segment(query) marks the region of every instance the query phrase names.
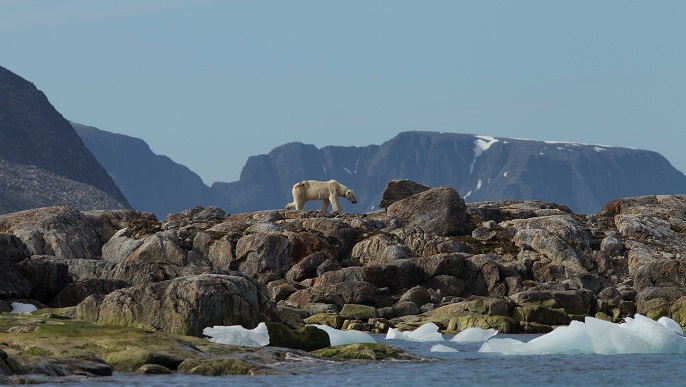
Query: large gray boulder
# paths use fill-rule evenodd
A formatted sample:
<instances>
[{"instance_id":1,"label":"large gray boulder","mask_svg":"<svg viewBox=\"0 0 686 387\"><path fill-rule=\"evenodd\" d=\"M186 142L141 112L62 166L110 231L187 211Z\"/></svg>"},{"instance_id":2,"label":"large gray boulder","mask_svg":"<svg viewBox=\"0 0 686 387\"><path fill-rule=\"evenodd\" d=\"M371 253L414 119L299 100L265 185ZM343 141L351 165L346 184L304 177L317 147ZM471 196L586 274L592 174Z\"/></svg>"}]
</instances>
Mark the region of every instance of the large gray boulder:
<instances>
[{"instance_id":1,"label":"large gray boulder","mask_svg":"<svg viewBox=\"0 0 686 387\"><path fill-rule=\"evenodd\" d=\"M235 272L231 275L208 274L181 278L117 290L102 298L90 296L77 306L77 317L105 324L142 327L174 334L200 336L204 328L219 325L241 325L247 328L255 328L260 321L279 321L274 303L270 301L267 289L256 281L239 273Z\"/></svg>"},{"instance_id":2,"label":"large gray boulder","mask_svg":"<svg viewBox=\"0 0 686 387\"><path fill-rule=\"evenodd\" d=\"M94 217L86 215L75 208L63 206L27 210L0 216L0 230L14 235L22 241L31 255L52 255L60 258L71 259L100 259L102 243L97 229L102 228L100 221Z\"/></svg>"},{"instance_id":3,"label":"large gray boulder","mask_svg":"<svg viewBox=\"0 0 686 387\"><path fill-rule=\"evenodd\" d=\"M396 218L400 221L403 227L410 229L418 229L431 234L442 236L464 235L471 232L467 214L467 207L457 191L447 186L441 186L414 195L389 205L387 212L388 216Z\"/></svg>"},{"instance_id":4,"label":"large gray boulder","mask_svg":"<svg viewBox=\"0 0 686 387\"><path fill-rule=\"evenodd\" d=\"M393 179L388 182L382 196L379 206L381 208L386 208L396 202L421 192L427 191L431 188L407 179Z\"/></svg>"},{"instance_id":5,"label":"large gray boulder","mask_svg":"<svg viewBox=\"0 0 686 387\"><path fill-rule=\"evenodd\" d=\"M260 273L273 273L277 275L281 275L288 270L289 259L288 252L288 239L280 234L255 233L243 236L238 242L236 246L236 259L237 267L239 271L248 275L252 275Z\"/></svg>"}]
</instances>

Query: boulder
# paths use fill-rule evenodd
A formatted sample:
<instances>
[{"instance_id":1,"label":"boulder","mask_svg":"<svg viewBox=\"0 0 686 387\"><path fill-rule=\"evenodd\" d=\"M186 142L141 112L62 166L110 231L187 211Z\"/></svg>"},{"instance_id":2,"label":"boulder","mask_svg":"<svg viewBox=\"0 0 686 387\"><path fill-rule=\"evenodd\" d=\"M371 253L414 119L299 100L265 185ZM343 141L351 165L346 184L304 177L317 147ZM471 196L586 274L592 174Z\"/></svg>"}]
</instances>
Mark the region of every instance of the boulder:
<instances>
[{"instance_id":1,"label":"boulder","mask_svg":"<svg viewBox=\"0 0 686 387\"><path fill-rule=\"evenodd\" d=\"M333 255L328 251L324 250L325 251L317 251L307 256L294 265L285 273L284 278L297 282L310 278L314 278L318 276L318 268L325 262L333 259Z\"/></svg>"},{"instance_id":2,"label":"boulder","mask_svg":"<svg viewBox=\"0 0 686 387\"><path fill-rule=\"evenodd\" d=\"M4 258L0 257L0 267L3 267L0 271L0 299L6 299L15 297L18 298L24 298L29 296L34 286L30 281L23 276L19 270L17 270L16 265L8 258Z\"/></svg>"},{"instance_id":3,"label":"boulder","mask_svg":"<svg viewBox=\"0 0 686 387\"><path fill-rule=\"evenodd\" d=\"M99 233L95 231L102 228L102 224L94 217L88 216L74 208L66 206L56 206L27 210L0 216L0 230L14 235L21 240L26 247L30 255L50 255L68 259L100 259L102 242Z\"/></svg>"},{"instance_id":4,"label":"boulder","mask_svg":"<svg viewBox=\"0 0 686 387\"><path fill-rule=\"evenodd\" d=\"M0 232L0 260L7 261L13 263L17 263L31 256L28 250L21 240L14 235Z\"/></svg>"},{"instance_id":5,"label":"boulder","mask_svg":"<svg viewBox=\"0 0 686 387\"><path fill-rule=\"evenodd\" d=\"M69 284L70 280L68 266L64 260L51 256L34 256L29 259L22 261L16 265L17 270L32 284L32 290L29 297L45 304L49 304L52 299Z\"/></svg>"},{"instance_id":6,"label":"boulder","mask_svg":"<svg viewBox=\"0 0 686 387\"><path fill-rule=\"evenodd\" d=\"M387 234L377 234L369 237L356 244L352 249L351 258L362 265L371 264L384 264L395 260L407 258L411 257L411 251L401 243L391 236Z\"/></svg>"},{"instance_id":7,"label":"boulder","mask_svg":"<svg viewBox=\"0 0 686 387\"><path fill-rule=\"evenodd\" d=\"M181 278L116 290L106 296L99 302L86 298L77 308L77 318L88 319L97 316L96 322L104 324L139 327L176 334L200 336L205 327L219 325L241 325L248 328L255 328L259 322L277 320L277 312L274 304L269 300L266 288L258 282L239 273L231 275L207 274Z\"/></svg>"},{"instance_id":8,"label":"boulder","mask_svg":"<svg viewBox=\"0 0 686 387\"><path fill-rule=\"evenodd\" d=\"M407 291L400 297L399 301L408 301L420 306L431 302L431 294L424 287L420 286L415 286Z\"/></svg>"},{"instance_id":9,"label":"boulder","mask_svg":"<svg viewBox=\"0 0 686 387\"><path fill-rule=\"evenodd\" d=\"M106 295L117 289L128 287L128 283L120 280L98 279L87 279L81 281L73 282L69 284L54 297L50 303L50 307L55 308L60 308L73 306L77 305L87 297L93 294L99 294Z\"/></svg>"},{"instance_id":10,"label":"boulder","mask_svg":"<svg viewBox=\"0 0 686 387\"><path fill-rule=\"evenodd\" d=\"M122 235L114 235L108 242L103 245L102 250L102 259L107 262L118 263L124 260L145 243L141 240L132 238ZM128 229L124 229L122 230L128 231Z\"/></svg>"},{"instance_id":11,"label":"boulder","mask_svg":"<svg viewBox=\"0 0 686 387\"><path fill-rule=\"evenodd\" d=\"M564 309L567 314L576 315L590 315L595 303L595 294L591 291L586 289L572 290L539 290L533 289L522 292L510 296L513 301L520 306L533 305L541 305L553 309Z\"/></svg>"},{"instance_id":12,"label":"boulder","mask_svg":"<svg viewBox=\"0 0 686 387\"><path fill-rule=\"evenodd\" d=\"M239 271L248 275L253 275L259 273L270 272L279 275L283 274L288 268L289 263L288 250L288 239L278 234L274 234L257 233L255 234L249 234L241 237L236 246L236 264Z\"/></svg>"},{"instance_id":13,"label":"boulder","mask_svg":"<svg viewBox=\"0 0 686 387\"><path fill-rule=\"evenodd\" d=\"M347 319L365 320L378 317L377 310L372 306L357 304L344 304L339 314L341 316Z\"/></svg>"},{"instance_id":14,"label":"boulder","mask_svg":"<svg viewBox=\"0 0 686 387\"><path fill-rule=\"evenodd\" d=\"M275 322L266 322L269 335L269 346L279 347L309 351L312 351L331 346L328 333L320 329L313 326L304 326L296 329L292 329L285 325Z\"/></svg>"},{"instance_id":15,"label":"boulder","mask_svg":"<svg viewBox=\"0 0 686 387\"><path fill-rule=\"evenodd\" d=\"M397 218L404 228L419 229L427 233L441 236L464 235L471 232L467 214L467 207L457 191L447 186L441 186L417 194L391 204L387 209L388 216Z\"/></svg>"},{"instance_id":16,"label":"boulder","mask_svg":"<svg viewBox=\"0 0 686 387\"><path fill-rule=\"evenodd\" d=\"M430 189L430 187L417 183L411 180L403 179L395 179L388 182L382 196L379 206L381 208L385 208L398 201L428 190Z\"/></svg>"}]
</instances>

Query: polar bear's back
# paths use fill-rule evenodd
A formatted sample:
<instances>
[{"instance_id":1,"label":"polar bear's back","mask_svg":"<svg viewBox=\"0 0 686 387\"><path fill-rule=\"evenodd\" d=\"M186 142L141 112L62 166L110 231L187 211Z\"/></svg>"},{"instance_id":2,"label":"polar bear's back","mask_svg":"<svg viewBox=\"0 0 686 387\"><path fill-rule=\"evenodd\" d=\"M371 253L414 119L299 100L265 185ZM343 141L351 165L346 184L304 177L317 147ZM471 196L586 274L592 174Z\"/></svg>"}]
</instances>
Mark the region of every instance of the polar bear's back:
<instances>
[{"instance_id":1,"label":"polar bear's back","mask_svg":"<svg viewBox=\"0 0 686 387\"><path fill-rule=\"evenodd\" d=\"M292 190L294 197L299 196L305 193L309 200L321 200L328 199L332 192L336 191L335 187L339 184L334 180L325 181L309 180L304 180L294 185Z\"/></svg>"}]
</instances>

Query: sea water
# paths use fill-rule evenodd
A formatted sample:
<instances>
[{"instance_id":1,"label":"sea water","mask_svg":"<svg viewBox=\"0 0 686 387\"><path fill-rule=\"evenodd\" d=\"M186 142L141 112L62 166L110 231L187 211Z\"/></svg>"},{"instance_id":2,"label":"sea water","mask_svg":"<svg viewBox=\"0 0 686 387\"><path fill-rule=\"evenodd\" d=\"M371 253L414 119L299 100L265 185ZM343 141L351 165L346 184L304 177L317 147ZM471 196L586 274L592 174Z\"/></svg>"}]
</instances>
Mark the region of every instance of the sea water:
<instances>
[{"instance_id":1,"label":"sea water","mask_svg":"<svg viewBox=\"0 0 686 387\"><path fill-rule=\"evenodd\" d=\"M483 343L459 343L448 341L455 335L444 335L445 341L440 343L459 352L430 352L436 342L420 342L401 340L387 340L385 335L372 335L377 342L399 347L408 352L436 360L418 363L399 361L369 362L343 362L325 361L303 358L297 362L285 364L285 370L291 374L263 376L225 376L215 377L193 376L176 373L169 375L141 375L133 373L116 373L110 377L79 379L66 379L59 386L88 384L99 386L113 385L122 386L191 386L195 387L208 386L366 386L382 386L387 387L410 386L603 386L611 385L632 386L686 386L686 355L676 354L621 354L609 355L587 354L565 355L508 355L478 352ZM497 334L496 338L512 338L526 342L541 335L505 335Z\"/></svg>"}]
</instances>

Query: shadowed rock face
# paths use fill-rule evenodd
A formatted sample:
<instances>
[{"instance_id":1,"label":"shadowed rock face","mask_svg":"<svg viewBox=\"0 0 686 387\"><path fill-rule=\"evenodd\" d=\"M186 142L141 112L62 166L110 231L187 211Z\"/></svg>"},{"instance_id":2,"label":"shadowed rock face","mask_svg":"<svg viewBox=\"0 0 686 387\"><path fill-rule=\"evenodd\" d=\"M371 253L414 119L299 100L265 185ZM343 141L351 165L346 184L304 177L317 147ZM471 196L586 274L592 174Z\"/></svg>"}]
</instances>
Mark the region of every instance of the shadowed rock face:
<instances>
[{"instance_id":1,"label":"shadowed rock face","mask_svg":"<svg viewBox=\"0 0 686 387\"><path fill-rule=\"evenodd\" d=\"M566 206L538 201L516 201L465 203L450 187L437 187L395 201L386 211L341 215L311 211L274 210L230 215L215 208L193 208L159 221L149 214L132 211L103 211L84 213L68 207L53 207L0 216L0 241L6 249L1 298L32 297L45 304L78 302L79 317L108 324L140 326L171 332L200 335L205 325L238 324L254 326L261 321L284 321L296 327L303 317L356 329L382 331L390 326L409 329L428 319L444 329L463 329L470 326L495 327L511 332L540 332L588 314L616 321L637 312L654 317L669 316L686 325L686 287L683 272L686 243L686 196L673 195L624 198L607 204L604 210L589 216L574 214ZM337 314L358 304L374 312L363 319ZM320 313L333 313L338 319L316 317Z\"/></svg>"}]
</instances>

